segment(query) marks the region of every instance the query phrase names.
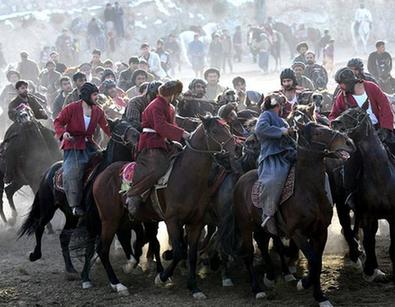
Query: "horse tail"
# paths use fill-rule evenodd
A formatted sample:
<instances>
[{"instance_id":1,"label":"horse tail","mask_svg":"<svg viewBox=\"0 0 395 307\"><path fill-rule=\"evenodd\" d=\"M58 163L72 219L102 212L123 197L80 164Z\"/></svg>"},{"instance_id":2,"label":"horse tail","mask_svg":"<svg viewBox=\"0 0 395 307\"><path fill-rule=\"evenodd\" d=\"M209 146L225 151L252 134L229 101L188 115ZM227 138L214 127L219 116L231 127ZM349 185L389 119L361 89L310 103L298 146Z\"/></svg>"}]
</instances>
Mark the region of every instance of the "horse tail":
<instances>
[{"instance_id":1,"label":"horse tail","mask_svg":"<svg viewBox=\"0 0 395 307\"><path fill-rule=\"evenodd\" d=\"M38 191L35 196L34 201L32 205L29 213L26 219L18 231L17 236L18 234L18 239L25 235L29 236L33 234L39 225L41 212L40 207L40 197Z\"/></svg>"}]
</instances>

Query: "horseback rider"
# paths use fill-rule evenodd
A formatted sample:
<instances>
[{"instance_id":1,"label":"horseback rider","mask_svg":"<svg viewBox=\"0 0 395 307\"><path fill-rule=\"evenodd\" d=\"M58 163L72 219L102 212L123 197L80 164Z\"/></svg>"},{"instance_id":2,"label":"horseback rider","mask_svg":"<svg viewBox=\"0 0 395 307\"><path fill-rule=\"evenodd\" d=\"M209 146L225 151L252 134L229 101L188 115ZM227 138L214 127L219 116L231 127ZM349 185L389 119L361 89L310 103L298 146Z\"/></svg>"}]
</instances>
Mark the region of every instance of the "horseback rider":
<instances>
[{"instance_id":1,"label":"horseback rider","mask_svg":"<svg viewBox=\"0 0 395 307\"><path fill-rule=\"evenodd\" d=\"M328 80L328 74L326 70L323 66L316 63L316 57L314 52L310 51L308 51L305 56L306 58L306 68L304 72L305 76L310 79L313 83L315 88L321 90L323 90L327 88Z\"/></svg>"},{"instance_id":2,"label":"horseback rider","mask_svg":"<svg viewBox=\"0 0 395 307\"><path fill-rule=\"evenodd\" d=\"M347 66L354 74L356 78L363 80L372 82L378 85L378 83L374 77L369 73L364 71L364 65L362 59L358 58L353 58L348 61ZM333 96L334 102L336 99L340 92L341 94L341 89L339 85L338 84L334 92Z\"/></svg>"},{"instance_id":3,"label":"horseback rider","mask_svg":"<svg viewBox=\"0 0 395 307\"><path fill-rule=\"evenodd\" d=\"M204 115L209 112L214 114L215 108L215 102L209 100L205 98L206 93L207 83L205 80L198 78L194 78L190 83L186 92L181 95L177 105L177 114L182 117L195 117L200 114L200 115Z\"/></svg>"},{"instance_id":4,"label":"horseback rider","mask_svg":"<svg viewBox=\"0 0 395 307\"><path fill-rule=\"evenodd\" d=\"M361 23L361 22L365 21L369 22L370 30L372 27L372 16L371 12L367 9L363 3L361 3L359 8L356 10L354 20L354 33L358 34L359 27Z\"/></svg>"},{"instance_id":5,"label":"horseback rider","mask_svg":"<svg viewBox=\"0 0 395 307\"><path fill-rule=\"evenodd\" d=\"M64 151L63 174L63 181L64 189L69 205L72 209L75 216L81 216L85 213L81 206L83 182L82 183L85 167L91 157L97 152L98 148L93 139L93 135L98 125L109 137L111 133L103 110L95 104L99 91L97 87L91 83L87 82L80 88L80 100L74 102L66 106L59 114L54 122L56 135L61 142L61 147Z\"/></svg>"},{"instance_id":6,"label":"horseback rider","mask_svg":"<svg viewBox=\"0 0 395 307\"><path fill-rule=\"evenodd\" d=\"M347 109L353 107L360 107L366 111L373 125L378 131L381 140L392 148L393 146L393 116L388 99L378 86L372 82L357 78L351 69L345 67L337 71L335 78L341 89L341 93L337 97L328 120L333 121ZM356 184L356 178L360 169L360 163L358 155L354 154L345 166L344 173L344 185L347 196L346 202L352 207L354 207L353 194Z\"/></svg>"},{"instance_id":7,"label":"horseback rider","mask_svg":"<svg viewBox=\"0 0 395 307\"><path fill-rule=\"evenodd\" d=\"M280 117L285 118L288 116L292 109L293 105L297 104L300 92L297 88L298 83L297 82L296 78L295 73L291 68L286 68L281 72L280 77L281 85L281 89L279 92L283 94L286 98L287 100L285 104L285 106L281 111Z\"/></svg>"},{"instance_id":8,"label":"horseback rider","mask_svg":"<svg viewBox=\"0 0 395 307\"><path fill-rule=\"evenodd\" d=\"M376 44L376 51L370 54L368 60L368 70L380 84L382 88L389 80L391 85L394 90L394 79L391 75L392 65L392 58L389 53L385 51L385 41L377 41Z\"/></svg>"},{"instance_id":9,"label":"horseback rider","mask_svg":"<svg viewBox=\"0 0 395 307\"><path fill-rule=\"evenodd\" d=\"M141 122L142 114L146 108L150 103L152 101L157 97L159 87L163 84L161 81L151 81L148 86L146 93L135 97L129 100L122 118L127 121L136 129L141 132L142 131Z\"/></svg>"},{"instance_id":10,"label":"horseback rider","mask_svg":"<svg viewBox=\"0 0 395 307\"><path fill-rule=\"evenodd\" d=\"M172 105L178 96L182 91L182 82L173 80L165 83L159 87L159 94L148 106L142 114L142 125L143 131L139 138L138 149L139 153L136 162L136 167L134 175L132 188L128 192L128 211L133 215L143 200L142 194L150 190L157 181L160 178L165 174L169 167L170 163L171 146L170 141L181 141L181 139L188 139L190 134L175 124L175 111Z\"/></svg>"},{"instance_id":11,"label":"horseback rider","mask_svg":"<svg viewBox=\"0 0 395 307\"><path fill-rule=\"evenodd\" d=\"M6 167L5 182L8 183L12 182L15 176L15 172L18 158L15 154L15 152L12 148L15 143L22 140L15 141L15 139L12 143L11 139L18 135L18 132L20 125L16 120L17 120L16 116L18 111L18 107L24 104L30 107L31 111L33 112L33 116L37 119L41 119L45 120L48 119L48 115L43 107L37 100L33 95L28 94L28 84L25 80L20 80L16 82L15 88L18 95L9 103L8 110L8 114L9 118L13 123L8 129L5 135L4 139L4 143L7 143L5 155L6 161Z\"/></svg>"},{"instance_id":12,"label":"horseback rider","mask_svg":"<svg viewBox=\"0 0 395 307\"><path fill-rule=\"evenodd\" d=\"M252 106L253 105L257 105L260 101L262 96L259 92L250 90L247 90L246 81L243 77L239 76L236 76L232 81L233 87L236 92L238 100L238 105L237 107L238 111L241 111Z\"/></svg>"},{"instance_id":13,"label":"horseback rider","mask_svg":"<svg viewBox=\"0 0 395 307\"><path fill-rule=\"evenodd\" d=\"M315 88L313 83L311 79L304 75L305 71L305 64L301 62L296 62L292 64L292 68L295 74L297 85L298 83L298 88L301 90L309 90L314 91Z\"/></svg>"},{"instance_id":14,"label":"horseback rider","mask_svg":"<svg viewBox=\"0 0 395 307\"><path fill-rule=\"evenodd\" d=\"M290 128L286 121L280 117L281 109L281 103L270 95L265 98L264 105L264 111L260 116L256 125L255 133L261 145L260 155L258 161L258 180L260 184L260 190L259 201L263 204L262 227L266 227L268 231L274 234L277 233L275 221L272 217L275 215L290 168L295 158L296 153L294 143L287 137L293 132L293 128Z\"/></svg>"}]
</instances>

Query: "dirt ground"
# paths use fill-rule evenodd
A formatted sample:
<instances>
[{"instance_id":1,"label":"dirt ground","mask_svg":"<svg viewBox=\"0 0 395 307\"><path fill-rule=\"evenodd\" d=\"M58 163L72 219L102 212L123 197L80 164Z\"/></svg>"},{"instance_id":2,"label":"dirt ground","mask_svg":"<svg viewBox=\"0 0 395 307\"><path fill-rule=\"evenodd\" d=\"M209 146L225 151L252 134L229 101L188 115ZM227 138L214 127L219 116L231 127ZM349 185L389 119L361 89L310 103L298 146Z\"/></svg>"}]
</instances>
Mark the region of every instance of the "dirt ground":
<instances>
[{"instance_id":1,"label":"dirt ground","mask_svg":"<svg viewBox=\"0 0 395 307\"><path fill-rule=\"evenodd\" d=\"M143 306L153 305L168 306L180 305L185 306L239 306L252 305L275 306L285 305L302 306L316 306L311 291L297 292L295 283L286 283L280 279L273 290L267 290L268 299L257 301L252 298L247 273L243 267L235 267L231 274L235 285L231 288L222 288L220 273L214 272L199 280L200 286L209 299L203 301L194 301L186 287L186 276L178 269L174 277L175 287L169 289L159 288L154 285L155 273L149 271L144 273L140 270L126 275L121 268L125 261L123 254L113 252L112 259L115 270L122 283L129 288L130 296L121 296L111 291L102 265L98 261L93 267L91 277L95 287L84 291L79 280L66 281L58 236L62 221L59 213L54 220L56 235L45 234L43 238L43 258L35 263L29 262L28 255L34 245L34 238L24 238L16 240L16 228L1 228L0 237L0 306L46 306L50 305L67 306L124 306L128 305ZM368 283L363 280L361 274L346 266L344 259L345 244L340 234L338 222L334 219L330 233L323 265L322 280L323 289L335 306L388 306L395 305L395 286L391 283ZM391 273L391 266L388 254L389 237L384 234L378 236L377 252L381 270ZM22 198L20 194L17 199L25 204L25 212L31 195L26 195ZM305 261L302 257L297 276L301 277L305 269ZM82 261L77 257L73 259L78 270L82 268ZM161 242L166 242L166 234L162 231L160 235ZM261 266L259 258L257 256L257 269ZM21 215L18 220L23 220Z\"/></svg>"}]
</instances>

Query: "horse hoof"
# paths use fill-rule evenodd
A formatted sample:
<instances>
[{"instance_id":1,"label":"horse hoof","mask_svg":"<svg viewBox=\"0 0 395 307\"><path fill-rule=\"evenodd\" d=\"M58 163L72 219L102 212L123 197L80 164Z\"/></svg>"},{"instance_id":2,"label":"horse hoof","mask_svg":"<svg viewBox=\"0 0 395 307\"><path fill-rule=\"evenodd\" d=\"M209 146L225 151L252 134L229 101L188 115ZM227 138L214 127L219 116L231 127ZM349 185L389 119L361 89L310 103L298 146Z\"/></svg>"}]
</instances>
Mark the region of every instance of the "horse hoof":
<instances>
[{"instance_id":1,"label":"horse hoof","mask_svg":"<svg viewBox=\"0 0 395 307\"><path fill-rule=\"evenodd\" d=\"M356 262L355 262L351 260L347 261L347 264L345 264L353 270L358 271L356 272L361 272L363 271L363 267L362 262L360 258L358 258Z\"/></svg>"},{"instance_id":2,"label":"horse hoof","mask_svg":"<svg viewBox=\"0 0 395 307\"><path fill-rule=\"evenodd\" d=\"M264 280L263 278L264 284L267 288L273 288L275 284L275 281L273 280L271 280L267 278L267 274L264 274Z\"/></svg>"},{"instance_id":3,"label":"horse hoof","mask_svg":"<svg viewBox=\"0 0 395 307\"><path fill-rule=\"evenodd\" d=\"M122 266L124 273L128 274L132 272L135 267L137 263L136 259L132 256L131 255L131 259L128 260L126 264Z\"/></svg>"},{"instance_id":4,"label":"horse hoof","mask_svg":"<svg viewBox=\"0 0 395 307\"><path fill-rule=\"evenodd\" d=\"M295 274L297 271L297 270L296 266L289 266L288 269L291 274Z\"/></svg>"},{"instance_id":5,"label":"horse hoof","mask_svg":"<svg viewBox=\"0 0 395 307\"><path fill-rule=\"evenodd\" d=\"M325 300L327 301L320 302L319 305L321 307L333 307L333 306L330 302L329 300Z\"/></svg>"},{"instance_id":6,"label":"horse hoof","mask_svg":"<svg viewBox=\"0 0 395 307\"><path fill-rule=\"evenodd\" d=\"M193 298L198 300L202 300L207 299L206 295L202 292L195 292L197 293L193 293Z\"/></svg>"},{"instance_id":7,"label":"horse hoof","mask_svg":"<svg viewBox=\"0 0 395 307\"><path fill-rule=\"evenodd\" d=\"M375 269L372 275L371 276L364 274L363 275L364 279L368 282L370 282L381 281L385 279L386 275L385 273L378 269Z\"/></svg>"},{"instance_id":8,"label":"horse hoof","mask_svg":"<svg viewBox=\"0 0 395 307\"><path fill-rule=\"evenodd\" d=\"M37 253L37 254L33 252L29 254L29 260L32 262L36 261L40 259L41 259L42 255L41 253Z\"/></svg>"},{"instance_id":9,"label":"horse hoof","mask_svg":"<svg viewBox=\"0 0 395 307\"><path fill-rule=\"evenodd\" d=\"M231 279L230 278L226 278L222 280L222 286L225 287L233 287L234 285Z\"/></svg>"},{"instance_id":10,"label":"horse hoof","mask_svg":"<svg viewBox=\"0 0 395 307\"><path fill-rule=\"evenodd\" d=\"M124 284L119 283L115 285L111 284L110 285L113 291L116 292L121 295L129 295L129 293L128 288L123 285Z\"/></svg>"},{"instance_id":11,"label":"horse hoof","mask_svg":"<svg viewBox=\"0 0 395 307\"><path fill-rule=\"evenodd\" d=\"M85 281L87 282L83 282L82 285L82 289L89 289L93 287L93 284L89 281Z\"/></svg>"},{"instance_id":12,"label":"horse hoof","mask_svg":"<svg viewBox=\"0 0 395 307\"><path fill-rule=\"evenodd\" d=\"M293 274L288 274L284 275L284 278L285 282L289 282L296 281L296 279Z\"/></svg>"},{"instance_id":13,"label":"horse hoof","mask_svg":"<svg viewBox=\"0 0 395 307\"><path fill-rule=\"evenodd\" d=\"M162 281L160 277L160 274L157 274L156 278L155 276L155 280L154 282L156 286L164 287L165 288L169 288L174 286L174 284L170 277L166 281Z\"/></svg>"},{"instance_id":14,"label":"horse hoof","mask_svg":"<svg viewBox=\"0 0 395 307\"><path fill-rule=\"evenodd\" d=\"M305 290L304 286L303 285L302 280L300 279L297 284L297 291L301 291Z\"/></svg>"},{"instance_id":15,"label":"horse hoof","mask_svg":"<svg viewBox=\"0 0 395 307\"><path fill-rule=\"evenodd\" d=\"M266 298L266 293L264 292L259 292L255 294L255 299L261 299Z\"/></svg>"}]
</instances>

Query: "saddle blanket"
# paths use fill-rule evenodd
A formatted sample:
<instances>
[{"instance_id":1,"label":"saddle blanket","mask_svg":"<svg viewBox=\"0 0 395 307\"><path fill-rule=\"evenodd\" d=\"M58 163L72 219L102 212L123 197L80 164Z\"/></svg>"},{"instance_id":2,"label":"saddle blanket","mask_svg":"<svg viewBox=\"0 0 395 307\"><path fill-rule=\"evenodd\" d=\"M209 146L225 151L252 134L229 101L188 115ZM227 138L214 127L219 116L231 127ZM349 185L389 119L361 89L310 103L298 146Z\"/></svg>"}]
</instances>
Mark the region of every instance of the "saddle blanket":
<instances>
[{"instance_id":1,"label":"saddle blanket","mask_svg":"<svg viewBox=\"0 0 395 307\"><path fill-rule=\"evenodd\" d=\"M94 175L98 165L102 161L103 157L101 153L97 153L99 154L94 155L89 161L84 173L83 179L84 189L89 182L90 182ZM55 189L59 191L64 193L63 176L63 167L60 167L55 173L53 178L53 182Z\"/></svg>"},{"instance_id":2,"label":"saddle blanket","mask_svg":"<svg viewBox=\"0 0 395 307\"><path fill-rule=\"evenodd\" d=\"M295 181L295 166L292 166L292 167L289 172L286 182L283 189L280 201L280 205L287 201L294 193ZM260 198L259 195L261 194L262 186L259 182L260 181L256 181L253 186L251 195L252 201L255 207L259 208L263 208L263 203L260 202Z\"/></svg>"},{"instance_id":3,"label":"saddle blanket","mask_svg":"<svg viewBox=\"0 0 395 307\"><path fill-rule=\"evenodd\" d=\"M132 162L125 164L122 168L120 172L120 176L122 180L121 188L119 192L119 193L123 194L127 192L131 187L133 184L133 179L137 163L135 162ZM155 190L166 188L170 176L173 168L175 159L171 159L170 165L164 176L160 178L155 186Z\"/></svg>"}]
</instances>

